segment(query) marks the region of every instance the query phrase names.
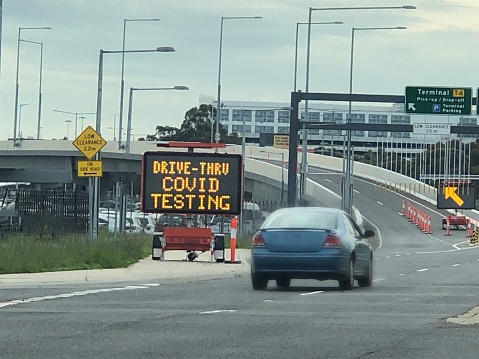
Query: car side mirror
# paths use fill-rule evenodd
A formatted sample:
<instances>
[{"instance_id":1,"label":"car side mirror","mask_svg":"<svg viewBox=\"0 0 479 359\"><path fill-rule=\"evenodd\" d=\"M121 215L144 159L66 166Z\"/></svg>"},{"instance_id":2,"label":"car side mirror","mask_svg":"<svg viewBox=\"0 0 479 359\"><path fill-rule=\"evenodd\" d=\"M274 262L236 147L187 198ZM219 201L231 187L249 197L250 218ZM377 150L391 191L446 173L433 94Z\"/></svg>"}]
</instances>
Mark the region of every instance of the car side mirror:
<instances>
[{"instance_id":1,"label":"car side mirror","mask_svg":"<svg viewBox=\"0 0 479 359\"><path fill-rule=\"evenodd\" d=\"M364 238L368 238L373 237L375 236L375 232L372 230L365 230L365 231L362 237Z\"/></svg>"}]
</instances>

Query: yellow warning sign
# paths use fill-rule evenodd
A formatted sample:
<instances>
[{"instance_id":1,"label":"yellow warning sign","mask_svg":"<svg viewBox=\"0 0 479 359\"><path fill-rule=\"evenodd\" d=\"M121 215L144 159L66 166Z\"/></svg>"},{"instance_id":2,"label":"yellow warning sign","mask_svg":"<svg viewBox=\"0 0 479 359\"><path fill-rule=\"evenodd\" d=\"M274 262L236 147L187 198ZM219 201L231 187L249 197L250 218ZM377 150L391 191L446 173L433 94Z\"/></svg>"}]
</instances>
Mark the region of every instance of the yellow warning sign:
<instances>
[{"instance_id":1,"label":"yellow warning sign","mask_svg":"<svg viewBox=\"0 0 479 359\"><path fill-rule=\"evenodd\" d=\"M102 166L102 161L78 161L77 166L77 173L78 177L102 177L103 173Z\"/></svg>"},{"instance_id":2,"label":"yellow warning sign","mask_svg":"<svg viewBox=\"0 0 479 359\"><path fill-rule=\"evenodd\" d=\"M479 231L475 230L472 233L470 240L470 246L479 244Z\"/></svg>"},{"instance_id":3,"label":"yellow warning sign","mask_svg":"<svg viewBox=\"0 0 479 359\"><path fill-rule=\"evenodd\" d=\"M274 135L274 139L273 146L274 148L283 149L289 149L289 135Z\"/></svg>"},{"instance_id":4,"label":"yellow warning sign","mask_svg":"<svg viewBox=\"0 0 479 359\"><path fill-rule=\"evenodd\" d=\"M88 126L72 143L86 158L91 159L106 145L107 141L100 136L91 126Z\"/></svg>"}]
</instances>

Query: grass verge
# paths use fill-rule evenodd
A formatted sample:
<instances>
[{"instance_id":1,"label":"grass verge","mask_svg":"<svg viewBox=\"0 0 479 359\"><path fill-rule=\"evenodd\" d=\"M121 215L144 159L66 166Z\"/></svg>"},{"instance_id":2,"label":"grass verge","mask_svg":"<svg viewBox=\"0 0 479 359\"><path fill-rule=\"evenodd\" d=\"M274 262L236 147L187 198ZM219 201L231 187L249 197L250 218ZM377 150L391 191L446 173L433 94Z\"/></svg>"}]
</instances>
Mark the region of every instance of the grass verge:
<instances>
[{"instance_id":1,"label":"grass verge","mask_svg":"<svg viewBox=\"0 0 479 359\"><path fill-rule=\"evenodd\" d=\"M124 268L151 254L151 236L143 234L133 235L119 235L115 237L111 234L100 232L98 238L94 241L90 241L86 235L73 234L54 238L40 238L36 236L19 234L0 238L0 274L17 273L28 273L56 271L114 268Z\"/></svg>"},{"instance_id":2,"label":"grass verge","mask_svg":"<svg viewBox=\"0 0 479 359\"><path fill-rule=\"evenodd\" d=\"M236 248L246 249L250 249L251 247L251 240L253 235L245 235L243 236L238 236L236 240ZM230 238L229 233L225 238L225 246L226 248L230 248Z\"/></svg>"}]
</instances>

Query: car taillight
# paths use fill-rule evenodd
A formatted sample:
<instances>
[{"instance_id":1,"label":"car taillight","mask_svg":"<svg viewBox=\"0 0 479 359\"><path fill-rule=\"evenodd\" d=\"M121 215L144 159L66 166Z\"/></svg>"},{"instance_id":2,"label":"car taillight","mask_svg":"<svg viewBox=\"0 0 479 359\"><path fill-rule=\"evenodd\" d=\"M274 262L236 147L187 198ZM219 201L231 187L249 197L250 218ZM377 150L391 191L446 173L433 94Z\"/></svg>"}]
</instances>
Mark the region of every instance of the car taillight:
<instances>
[{"instance_id":1,"label":"car taillight","mask_svg":"<svg viewBox=\"0 0 479 359\"><path fill-rule=\"evenodd\" d=\"M252 241L252 246L265 246L264 238L263 237L261 233L262 232L258 232L253 236Z\"/></svg>"},{"instance_id":2,"label":"car taillight","mask_svg":"<svg viewBox=\"0 0 479 359\"><path fill-rule=\"evenodd\" d=\"M331 234L328 234L323 246L326 247L341 247L341 243L340 239L336 236Z\"/></svg>"}]
</instances>

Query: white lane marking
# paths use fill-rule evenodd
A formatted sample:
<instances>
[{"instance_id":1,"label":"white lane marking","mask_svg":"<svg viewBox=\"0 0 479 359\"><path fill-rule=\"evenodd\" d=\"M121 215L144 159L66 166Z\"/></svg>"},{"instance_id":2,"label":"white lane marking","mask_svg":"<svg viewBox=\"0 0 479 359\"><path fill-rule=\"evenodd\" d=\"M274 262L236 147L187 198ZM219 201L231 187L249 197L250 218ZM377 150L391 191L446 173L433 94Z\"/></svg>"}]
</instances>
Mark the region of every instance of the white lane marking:
<instances>
[{"instance_id":1,"label":"white lane marking","mask_svg":"<svg viewBox=\"0 0 479 359\"><path fill-rule=\"evenodd\" d=\"M405 274L401 273L400 276L405 276Z\"/></svg>"},{"instance_id":2,"label":"white lane marking","mask_svg":"<svg viewBox=\"0 0 479 359\"><path fill-rule=\"evenodd\" d=\"M434 254L447 253L456 252L460 249L450 249L452 250L435 251L422 251L416 252L413 254Z\"/></svg>"},{"instance_id":3,"label":"white lane marking","mask_svg":"<svg viewBox=\"0 0 479 359\"><path fill-rule=\"evenodd\" d=\"M397 254L394 256L399 257L402 255Z\"/></svg>"},{"instance_id":4,"label":"white lane marking","mask_svg":"<svg viewBox=\"0 0 479 359\"><path fill-rule=\"evenodd\" d=\"M418 272L422 272L430 270L427 268L422 268L424 269L415 270Z\"/></svg>"},{"instance_id":5,"label":"white lane marking","mask_svg":"<svg viewBox=\"0 0 479 359\"><path fill-rule=\"evenodd\" d=\"M156 286L159 286L159 284L144 284L146 285L136 286L133 285L129 286L112 288L96 289L91 290L79 291L74 292L55 295L50 295L38 297L34 297L22 299L18 299L10 301L4 302L0 302L0 308L5 307L12 306L18 304L24 304L49 300L53 300L57 299L77 297L101 293L128 290L141 289L145 289Z\"/></svg>"},{"instance_id":6,"label":"white lane marking","mask_svg":"<svg viewBox=\"0 0 479 359\"><path fill-rule=\"evenodd\" d=\"M378 201L377 202L378 204L382 206L384 205L384 204Z\"/></svg>"},{"instance_id":7,"label":"white lane marking","mask_svg":"<svg viewBox=\"0 0 479 359\"><path fill-rule=\"evenodd\" d=\"M450 266L455 267L462 265L460 264L455 264Z\"/></svg>"},{"instance_id":8,"label":"white lane marking","mask_svg":"<svg viewBox=\"0 0 479 359\"><path fill-rule=\"evenodd\" d=\"M272 302L272 300L266 299L268 300L264 300L264 302Z\"/></svg>"},{"instance_id":9,"label":"white lane marking","mask_svg":"<svg viewBox=\"0 0 479 359\"><path fill-rule=\"evenodd\" d=\"M236 310L233 310L228 309L224 310L216 310L200 312L199 314L210 314L223 313L227 313L236 312Z\"/></svg>"},{"instance_id":10,"label":"white lane marking","mask_svg":"<svg viewBox=\"0 0 479 359\"><path fill-rule=\"evenodd\" d=\"M387 256L384 258L390 258L392 256Z\"/></svg>"},{"instance_id":11,"label":"white lane marking","mask_svg":"<svg viewBox=\"0 0 479 359\"><path fill-rule=\"evenodd\" d=\"M384 280L386 280L386 278L378 278L376 279L375 279L371 282L376 282Z\"/></svg>"},{"instance_id":12,"label":"white lane marking","mask_svg":"<svg viewBox=\"0 0 479 359\"><path fill-rule=\"evenodd\" d=\"M332 184L333 181L329 179L325 178L324 180L328 182L331 182Z\"/></svg>"},{"instance_id":13,"label":"white lane marking","mask_svg":"<svg viewBox=\"0 0 479 359\"><path fill-rule=\"evenodd\" d=\"M360 192L358 190L354 189L353 188L353 192L360 194Z\"/></svg>"},{"instance_id":14,"label":"white lane marking","mask_svg":"<svg viewBox=\"0 0 479 359\"><path fill-rule=\"evenodd\" d=\"M305 293L300 293L300 296L314 295L315 294L323 293L325 291L315 291L311 292Z\"/></svg>"},{"instance_id":15,"label":"white lane marking","mask_svg":"<svg viewBox=\"0 0 479 359\"><path fill-rule=\"evenodd\" d=\"M363 214L361 214L364 220L370 223L376 230L376 232L375 232L379 240L379 246L375 249L377 250L381 248L383 243L380 231L378 227L371 221L366 218Z\"/></svg>"}]
</instances>

